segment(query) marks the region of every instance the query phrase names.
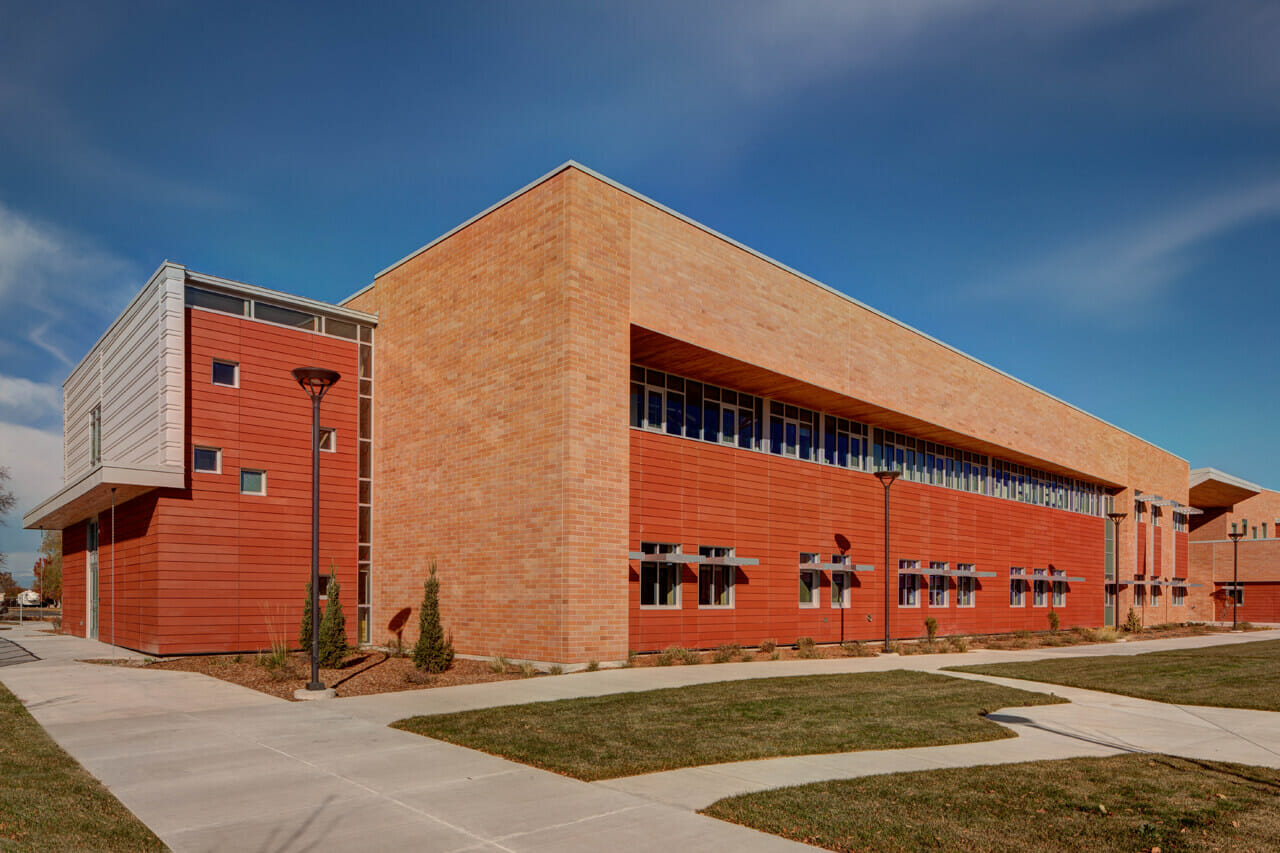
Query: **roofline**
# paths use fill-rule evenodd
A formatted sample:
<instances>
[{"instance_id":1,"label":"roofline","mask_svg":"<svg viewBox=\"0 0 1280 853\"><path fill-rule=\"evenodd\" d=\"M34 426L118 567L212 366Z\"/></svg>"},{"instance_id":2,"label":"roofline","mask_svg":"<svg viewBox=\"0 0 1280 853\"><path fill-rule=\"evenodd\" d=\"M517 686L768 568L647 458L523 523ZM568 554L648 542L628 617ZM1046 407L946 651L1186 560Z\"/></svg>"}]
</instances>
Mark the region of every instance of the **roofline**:
<instances>
[{"instance_id":1,"label":"roofline","mask_svg":"<svg viewBox=\"0 0 1280 853\"><path fill-rule=\"evenodd\" d=\"M310 298L291 294L239 281L194 271L187 269L186 274L187 282L198 285L202 284L235 291L256 299L260 298L283 303L309 311L368 324L376 325L378 319L375 315Z\"/></svg>"},{"instance_id":2,"label":"roofline","mask_svg":"<svg viewBox=\"0 0 1280 853\"><path fill-rule=\"evenodd\" d=\"M881 311L843 292L731 238L632 189L571 159L514 192L377 273L371 283L342 301L347 302L367 292L376 284L377 279L425 252L467 227L562 172L574 168L632 197L792 275L821 288L877 316L1046 397L1181 461L1188 462L1185 458L1029 383Z\"/></svg>"},{"instance_id":3,"label":"roofline","mask_svg":"<svg viewBox=\"0 0 1280 853\"><path fill-rule=\"evenodd\" d=\"M1258 492L1267 491L1263 487L1251 482L1211 467L1205 467L1191 470L1189 477L1189 487L1193 488L1198 485L1209 480L1217 480L1244 490Z\"/></svg>"}]
</instances>

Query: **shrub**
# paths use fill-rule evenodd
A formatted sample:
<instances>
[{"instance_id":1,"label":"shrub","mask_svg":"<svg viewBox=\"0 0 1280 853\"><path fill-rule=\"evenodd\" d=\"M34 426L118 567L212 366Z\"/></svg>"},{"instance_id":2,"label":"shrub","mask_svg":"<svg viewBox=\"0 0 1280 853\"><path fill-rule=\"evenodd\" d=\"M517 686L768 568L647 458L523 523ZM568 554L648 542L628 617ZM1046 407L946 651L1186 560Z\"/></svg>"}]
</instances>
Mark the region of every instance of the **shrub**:
<instances>
[{"instance_id":1,"label":"shrub","mask_svg":"<svg viewBox=\"0 0 1280 853\"><path fill-rule=\"evenodd\" d=\"M504 674L510 665L509 661L504 657L500 655L495 655L489 660L488 665L491 671L497 674Z\"/></svg>"},{"instance_id":2,"label":"shrub","mask_svg":"<svg viewBox=\"0 0 1280 853\"><path fill-rule=\"evenodd\" d=\"M349 650L345 628L345 618L340 599L340 585L336 576L330 572L327 594L327 602L320 626L319 643L319 665L332 668L341 665Z\"/></svg>"},{"instance_id":3,"label":"shrub","mask_svg":"<svg viewBox=\"0 0 1280 853\"><path fill-rule=\"evenodd\" d=\"M816 647L815 641L810 637L799 637L796 641L797 658L809 659L821 657Z\"/></svg>"},{"instance_id":4,"label":"shrub","mask_svg":"<svg viewBox=\"0 0 1280 853\"><path fill-rule=\"evenodd\" d=\"M404 673L404 679L407 683L421 685L430 683L432 680L432 675L417 669L411 669Z\"/></svg>"},{"instance_id":5,"label":"shrub","mask_svg":"<svg viewBox=\"0 0 1280 853\"><path fill-rule=\"evenodd\" d=\"M1142 625L1138 616L1130 606L1123 628L1125 632L1132 633L1138 633L1142 631Z\"/></svg>"},{"instance_id":6,"label":"shrub","mask_svg":"<svg viewBox=\"0 0 1280 853\"><path fill-rule=\"evenodd\" d=\"M586 671L590 672L594 672L600 670L600 665L599 661L593 659L588 662L586 667Z\"/></svg>"},{"instance_id":7,"label":"shrub","mask_svg":"<svg viewBox=\"0 0 1280 853\"><path fill-rule=\"evenodd\" d=\"M409 656L405 649L401 638L397 636L391 639L388 644L388 657L403 658Z\"/></svg>"},{"instance_id":8,"label":"shrub","mask_svg":"<svg viewBox=\"0 0 1280 853\"><path fill-rule=\"evenodd\" d=\"M938 625L936 618L932 617L927 617L924 621L929 644L933 644L936 640Z\"/></svg>"},{"instance_id":9,"label":"shrub","mask_svg":"<svg viewBox=\"0 0 1280 853\"><path fill-rule=\"evenodd\" d=\"M712 659L713 663L726 663L731 661L740 654L741 650L737 644L721 644L714 653Z\"/></svg>"},{"instance_id":10,"label":"shrub","mask_svg":"<svg viewBox=\"0 0 1280 853\"><path fill-rule=\"evenodd\" d=\"M691 649L679 648L678 653L679 660L685 665L696 665L702 663L702 658L697 652Z\"/></svg>"},{"instance_id":11,"label":"shrub","mask_svg":"<svg viewBox=\"0 0 1280 853\"><path fill-rule=\"evenodd\" d=\"M1093 641L1102 643L1109 642L1115 642L1119 636L1115 628L1108 626L1103 626L1091 632Z\"/></svg>"},{"instance_id":12,"label":"shrub","mask_svg":"<svg viewBox=\"0 0 1280 853\"><path fill-rule=\"evenodd\" d=\"M532 677L537 674L536 667L530 662L525 661L519 665L519 669L522 676L526 678Z\"/></svg>"},{"instance_id":13,"label":"shrub","mask_svg":"<svg viewBox=\"0 0 1280 853\"><path fill-rule=\"evenodd\" d=\"M1058 631L1060 626L1060 618L1058 613L1054 610L1050 609L1047 616L1050 632L1055 635Z\"/></svg>"},{"instance_id":14,"label":"shrub","mask_svg":"<svg viewBox=\"0 0 1280 853\"><path fill-rule=\"evenodd\" d=\"M776 649L776 641L772 639L766 639L760 643L759 650L766 654L772 654Z\"/></svg>"},{"instance_id":15,"label":"shrub","mask_svg":"<svg viewBox=\"0 0 1280 853\"><path fill-rule=\"evenodd\" d=\"M969 641L963 637L954 637L950 639L950 644L953 651L961 653L968 652L969 650Z\"/></svg>"},{"instance_id":16,"label":"shrub","mask_svg":"<svg viewBox=\"0 0 1280 853\"><path fill-rule=\"evenodd\" d=\"M1245 631L1250 631L1255 630L1255 626L1251 622L1247 621L1243 621L1237 623L1238 630Z\"/></svg>"},{"instance_id":17,"label":"shrub","mask_svg":"<svg viewBox=\"0 0 1280 853\"><path fill-rule=\"evenodd\" d=\"M743 652L741 656L741 660L745 662L749 662L755 660L755 653L751 652Z\"/></svg>"},{"instance_id":18,"label":"shrub","mask_svg":"<svg viewBox=\"0 0 1280 853\"><path fill-rule=\"evenodd\" d=\"M769 659L774 661L779 660L781 656L781 652L775 648L772 652L769 653Z\"/></svg>"},{"instance_id":19,"label":"shrub","mask_svg":"<svg viewBox=\"0 0 1280 853\"><path fill-rule=\"evenodd\" d=\"M445 637L440 618L438 601L439 583L436 573L436 566L433 560L430 566L429 578L424 582L424 597L420 609L419 634L413 653L415 664L418 668L430 673L443 672L451 666L454 658L454 650L451 642Z\"/></svg>"},{"instance_id":20,"label":"shrub","mask_svg":"<svg viewBox=\"0 0 1280 853\"><path fill-rule=\"evenodd\" d=\"M548 672L551 675L561 675L564 671L562 665L556 664L549 667Z\"/></svg>"},{"instance_id":21,"label":"shrub","mask_svg":"<svg viewBox=\"0 0 1280 853\"><path fill-rule=\"evenodd\" d=\"M869 645L865 645L858 641L849 641L841 644L841 649L847 656L856 657L860 657L875 656L875 650Z\"/></svg>"},{"instance_id":22,"label":"shrub","mask_svg":"<svg viewBox=\"0 0 1280 853\"><path fill-rule=\"evenodd\" d=\"M679 653L684 651L676 646L670 646L657 655L654 662L658 666L670 666L677 660Z\"/></svg>"}]
</instances>

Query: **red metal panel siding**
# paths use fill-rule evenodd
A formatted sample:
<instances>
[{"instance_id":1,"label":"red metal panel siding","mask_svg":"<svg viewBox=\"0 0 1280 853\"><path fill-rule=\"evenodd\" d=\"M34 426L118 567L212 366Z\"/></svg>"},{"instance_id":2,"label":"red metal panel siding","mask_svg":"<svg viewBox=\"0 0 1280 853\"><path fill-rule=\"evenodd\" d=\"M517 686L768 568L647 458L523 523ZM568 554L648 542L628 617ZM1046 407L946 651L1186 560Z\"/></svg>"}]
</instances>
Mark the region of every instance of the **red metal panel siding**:
<instances>
[{"instance_id":1,"label":"red metal panel siding","mask_svg":"<svg viewBox=\"0 0 1280 853\"><path fill-rule=\"evenodd\" d=\"M1153 546L1153 557L1152 576L1157 577L1161 576L1163 563L1162 556L1163 551L1162 546L1162 528L1158 526L1151 527Z\"/></svg>"},{"instance_id":2,"label":"red metal panel siding","mask_svg":"<svg viewBox=\"0 0 1280 853\"><path fill-rule=\"evenodd\" d=\"M759 558L761 564L737 569L734 608L698 609L696 566L684 568L681 609L641 609L638 561L630 565L630 646L648 651L674 644L705 648L728 642L751 645L769 637L785 643L807 635L823 642L845 639L876 639L883 636L883 489L872 475L636 430L631 434L631 550L638 550L642 541L681 543L686 553L697 553L698 546L733 546L738 556ZM952 581L946 607L930 608L923 588L916 608L898 608L896 582L890 588L892 635L912 637L924 634L924 618L935 617L941 634L1046 630L1048 607L1034 608L1029 587L1024 608L1009 607L1009 567L1060 569L1087 581L1070 584L1065 607L1057 608L1063 626L1101 624L1104 551L1104 519L900 481L891 490L892 563L905 559L975 564L980 571L996 571L997 577L979 579L974 608L957 608ZM799 553L819 552L824 562L839 550L837 536L847 537L852 563L876 565L876 572L856 573L849 609L830 607L830 573L822 572L818 608L800 608L798 601Z\"/></svg>"},{"instance_id":3,"label":"red metal panel siding","mask_svg":"<svg viewBox=\"0 0 1280 853\"><path fill-rule=\"evenodd\" d=\"M62 618L62 631L84 638L86 629L85 616L86 558L85 546L86 542L87 521L77 523L62 531L62 545L63 549L62 568L63 607Z\"/></svg>"},{"instance_id":4,"label":"red metal panel siding","mask_svg":"<svg viewBox=\"0 0 1280 853\"><path fill-rule=\"evenodd\" d=\"M1144 522L1137 523L1137 552L1135 570L1135 575L1146 576L1149 567L1147 557L1148 551L1148 525Z\"/></svg>"},{"instance_id":5,"label":"red metal panel siding","mask_svg":"<svg viewBox=\"0 0 1280 853\"><path fill-rule=\"evenodd\" d=\"M161 539L155 592L159 607L153 638L156 653L232 651L267 648L275 635L294 645L310 568L311 504L311 402L289 375L294 366L320 366L338 370L343 376L322 401L321 424L337 429L337 453L321 453L321 573L336 567L350 639L354 641L356 598L357 345L352 342L205 311L187 309L188 461L195 445L222 449L221 474L191 473L189 493L166 494L158 500L155 525ZM211 383L211 362L215 357L240 364L239 388L216 386ZM240 467L267 471L267 495L241 495L238 488Z\"/></svg>"}]
</instances>

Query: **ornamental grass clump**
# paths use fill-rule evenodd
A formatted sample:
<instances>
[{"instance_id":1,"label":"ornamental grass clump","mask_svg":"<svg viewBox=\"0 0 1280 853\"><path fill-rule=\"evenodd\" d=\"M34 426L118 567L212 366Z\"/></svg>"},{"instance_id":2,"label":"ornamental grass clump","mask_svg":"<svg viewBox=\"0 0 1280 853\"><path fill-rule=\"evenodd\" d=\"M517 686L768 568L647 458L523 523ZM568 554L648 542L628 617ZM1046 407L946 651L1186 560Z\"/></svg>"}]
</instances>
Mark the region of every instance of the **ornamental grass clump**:
<instances>
[{"instance_id":1,"label":"ornamental grass clump","mask_svg":"<svg viewBox=\"0 0 1280 853\"><path fill-rule=\"evenodd\" d=\"M436 571L436 565L433 560L430 566L429 578L424 582L424 597L420 608L419 627L419 636L414 648L413 656L415 664L419 669L429 673L439 673L449 669L455 656L452 644L445 636L441 622L438 603L439 589L439 582Z\"/></svg>"}]
</instances>

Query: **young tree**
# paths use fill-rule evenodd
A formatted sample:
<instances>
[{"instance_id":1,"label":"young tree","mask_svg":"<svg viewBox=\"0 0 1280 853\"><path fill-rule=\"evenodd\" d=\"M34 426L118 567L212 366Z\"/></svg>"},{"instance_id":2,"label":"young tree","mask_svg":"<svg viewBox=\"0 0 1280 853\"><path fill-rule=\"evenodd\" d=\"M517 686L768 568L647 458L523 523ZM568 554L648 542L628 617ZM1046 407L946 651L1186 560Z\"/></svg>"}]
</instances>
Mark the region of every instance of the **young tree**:
<instances>
[{"instance_id":1,"label":"young tree","mask_svg":"<svg viewBox=\"0 0 1280 853\"><path fill-rule=\"evenodd\" d=\"M47 530L42 532L39 557L34 567L35 580L33 587L47 599L59 602L62 597L62 555L61 532Z\"/></svg>"},{"instance_id":2,"label":"young tree","mask_svg":"<svg viewBox=\"0 0 1280 853\"><path fill-rule=\"evenodd\" d=\"M17 594L22 591L22 587L17 584L10 572L0 570L0 600L15 598Z\"/></svg>"},{"instance_id":3,"label":"young tree","mask_svg":"<svg viewBox=\"0 0 1280 853\"><path fill-rule=\"evenodd\" d=\"M7 524L3 517L16 506L16 496L7 486L10 476L9 469L5 466L0 466L0 527ZM0 569L7 564L7 555L0 550Z\"/></svg>"},{"instance_id":4,"label":"young tree","mask_svg":"<svg viewBox=\"0 0 1280 853\"><path fill-rule=\"evenodd\" d=\"M349 649L347 642L345 628L345 618L340 599L340 585L336 576L331 573L328 583L326 608L320 625L319 642L319 658L321 666L336 667L341 664Z\"/></svg>"},{"instance_id":5,"label":"young tree","mask_svg":"<svg viewBox=\"0 0 1280 853\"><path fill-rule=\"evenodd\" d=\"M299 630L299 645L303 651L309 653L312 643L312 583L307 581L303 612Z\"/></svg>"},{"instance_id":6,"label":"young tree","mask_svg":"<svg viewBox=\"0 0 1280 853\"><path fill-rule=\"evenodd\" d=\"M436 574L436 564L432 562L428 579L424 582L424 598L420 609L419 634L413 653L415 664L418 668L429 673L438 673L447 670L454 659L454 650L451 643L445 638L440 618L438 599L439 583Z\"/></svg>"}]
</instances>

